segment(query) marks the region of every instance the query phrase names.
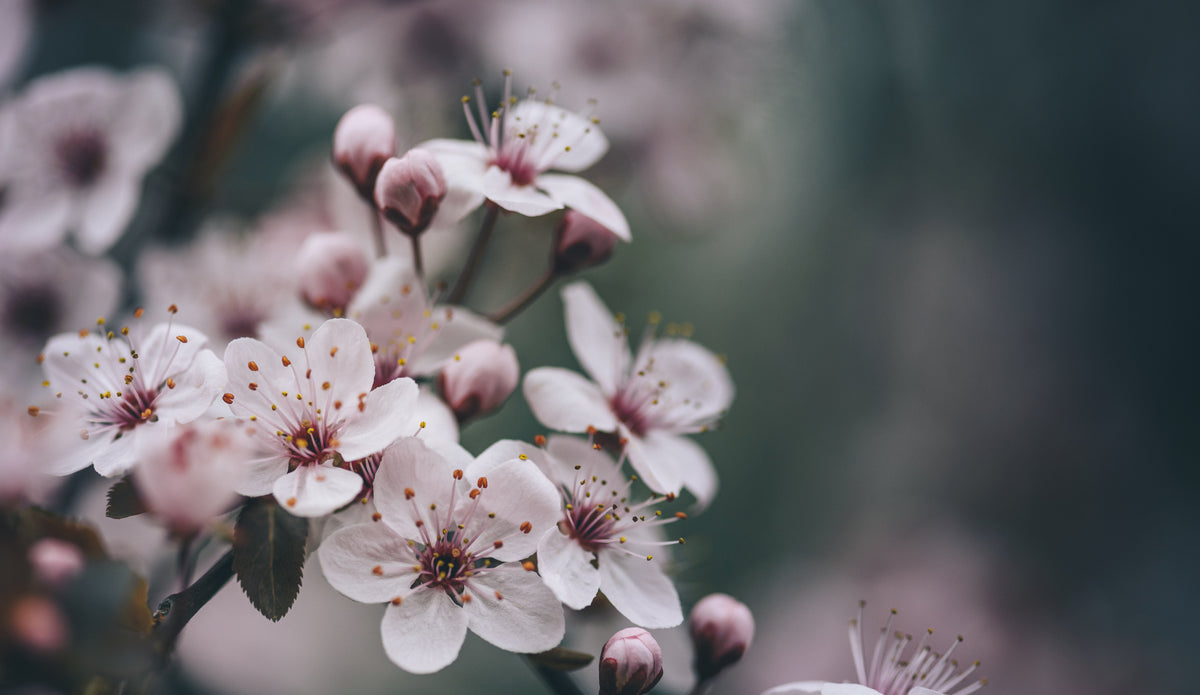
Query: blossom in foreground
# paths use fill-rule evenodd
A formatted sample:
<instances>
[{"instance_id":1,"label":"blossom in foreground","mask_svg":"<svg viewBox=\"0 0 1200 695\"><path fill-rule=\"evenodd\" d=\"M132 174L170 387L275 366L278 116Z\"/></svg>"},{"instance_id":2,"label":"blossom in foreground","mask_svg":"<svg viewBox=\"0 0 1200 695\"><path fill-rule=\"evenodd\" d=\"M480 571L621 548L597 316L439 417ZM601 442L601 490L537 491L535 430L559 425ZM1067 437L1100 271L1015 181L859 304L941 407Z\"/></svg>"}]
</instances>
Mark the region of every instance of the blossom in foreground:
<instances>
[{"instance_id":1,"label":"blossom in foreground","mask_svg":"<svg viewBox=\"0 0 1200 695\"><path fill-rule=\"evenodd\" d=\"M6 247L42 248L54 245L71 229L81 250L97 255L111 246L127 226L137 208L143 175L161 159L180 128L182 113L179 92L165 70L147 68L124 75L102 68L86 66L36 79L12 104L6 127L0 129L0 180L9 181L0 216L0 244Z\"/></svg>"},{"instance_id":2,"label":"blossom in foreground","mask_svg":"<svg viewBox=\"0 0 1200 695\"><path fill-rule=\"evenodd\" d=\"M806 681L778 686L767 691L762 695L781 695L785 693L794 693L818 695L970 695L988 683L985 679L966 682L979 666L978 660L964 670L951 658L962 638L958 636L943 653L937 653L927 643L934 630L928 630L916 645L911 645L914 636L890 631L897 611L892 611L881 631L869 664L866 660L862 631L862 603L860 605L858 618L850 622L850 645L859 684Z\"/></svg>"},{"instance_id":3,"label":"blossom in foreground","mask_svg":"<svg viewBox=\"0 0 1200 695\"><path fill-rule=\"evenodd\" d=\"M631 239L629 225L617 205L595 185L578 176L548 173L552 171L577 172L589 168L607 152L609 143L598 127L598 120L568 111L545 100L530 98L518 101L511 94L511 76L506 76L503 103L489 116L480 86L476 90L477 121L470 107L470 99L464 96L464 110L475 141L436 139L419 145L439 158L448 182L455 182L506 210L529 216L539 216L567 206L596 220L626 241Z\"/></svg>"},{"instance_id":4,"label":"blossom in foreground","mask_svg":"<svg viewBox=\"0 0 1200 695\"><path fill-rule=\"evenodd\" d=\"M545 457L534 457L559 488L563 502L558 525L545 532L538 545L538 567L544 581L564 604L576 610L589 606L601 590L616 609L632 622L645 628L665 628L680 624L683 618L677 591L663 570L663 546L674 544L679 540L664 541L657 527L683 517L683 513L666 514L660 509L661 497L634 503L629 500L630 483L621 474L619 466L585 440L557 435L548 440Z\"/></svg>"},{"instance_id":5,"label":"blossom in foreground","mask_svg":"<svg viewBox=\"0 0 1200 695\"><path fill-rule=\"evenodd\" d=\"M433 673L455 661L468 629L496 646L513 652L536 653L555 647L564 635L563 607L538 576L519 562L533 553L541 536L559 518L555 489L526 454L513 455L515 442L499 442L474 460L456 445L441 443L428 446L418 438L400 439L384 452L375 485L376 516L373 522L339 529L325 540L318 553L328 582L348 597L364 603L388 603L381 627L384 648L391 661L413 673Z\"/></svg>"},{"instance_id":6,"label":"blossom in foreground","mask_svg":"<svg viewBox=\"0 0 1200 695\"><path fill-rule=\"evenodd\" d=\"M718 482L711 461L701 447L682 435L706 431L731 404L735 391L726 367L716 355L687 339L657 339L649 331L644 337L635 358L631 355L623 324L615 319L589 285L580 281L563 289L567 335L573 352L592 381L566 369L548 367L531 370L524 380L524 394L534 414L544 425L565 432L584 432L591 426L602 432L616 432L634 469L651 489L660 493L677 493L683 486L693 493L703 507L715 494Z\"/></svg>"},{"instance_id":7,"label":"blossom in foreground","mask_svg":"<svg viewBox=\"0 0 1200 695\"><path fill-rule=\"evenodd\" d=\"M255 461L238 492L254 496L273 494L282 506L297 516L313 517L328 514L351 502L373 479L380 452L399 437L417 434L407 427L417 400L417 385L410 379L398 379L373 390L375 371L369 342L361 325L346 319L329 319L313 332L309 339L297 338L294 349L281 353L261 341L249 338L236 339L226 348L225 362L229 375L229 393L224 397L236 414L248 416L267 455Z\"/></svg>"},{"instance_id":8,"label":"blossom in foreground","mask_svg":"<svg viewBox=\"0 0 1200 695\"><path fill-rule=\"evenodd\" d=\"M46 470L61 476L93 465L98 473L107 477L122 475L134 467L138 459L135 445L148 429L189 422L203 415L221 392L225 381L225 367L207 346L206 336L192 328L172 322L159 324L143 333L140 321L117 332L107 330L102 318L95 332L85 329L75 334L62 334L51 339L45 347L42 361L47 380L42 384L59 399L56 411L44 415L77 422L78 443L70 454L50 461Z\"/></svg>"}]
</instances>

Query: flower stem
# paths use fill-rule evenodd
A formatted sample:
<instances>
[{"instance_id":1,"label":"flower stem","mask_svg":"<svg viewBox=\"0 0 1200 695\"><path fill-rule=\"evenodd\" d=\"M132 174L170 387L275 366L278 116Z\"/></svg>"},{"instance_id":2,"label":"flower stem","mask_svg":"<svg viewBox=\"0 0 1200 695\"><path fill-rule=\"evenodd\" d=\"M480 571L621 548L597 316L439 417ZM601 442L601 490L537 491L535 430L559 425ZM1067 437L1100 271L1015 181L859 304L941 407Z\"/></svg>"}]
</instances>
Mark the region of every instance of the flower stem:
<instances>
[{"instance_id":1,"label":"flower stem","mask_svg":"<svg viewBox=\"0 0 1200 695\"><path fill-rule=\"evenodd\" d=\"M547 289L551 286L558 276L552 263L541 276L507 306L491 315L489 319L495 323L500 324L506 323L530 305Z\"/></svg>"},{"instance_id":2,"label":"flower stem","mask_svg":"<svg viewBox=\"0 0 1200 695\"><path fill-rule=\"evenodd\" d=\"M181 591L165 598L158 607L157 615L161 616L156 625L152 636L160 670L169 661L180 633L193 616L218 593L233 576L233 551L229 550L194 583Z\"/></svg>"},{"instance_id":3,"label":"flower stem","mask_svg":"<svg viewBox=\"0 0 1200 695\"><path fill-rule=\"evenodd\" d=\"M386 248L384 238L384 232L379 212L372 201L367 201L367 203L372 223L372 231L377 258L382 258L386 256Z\"/></svg>"},{"instance_id":4,"label":"flower stem","mask_svg":"<svg viewBox=\"0 0 1200 695\"><path fill-rule=\"evenodd\" d=\"M583 692L567 672L544 665L527 658L527 662L543 681L551 692L557 695L584 695Z\"/></svg>"},{"instance_id":5,"label":"flower stem","mask_svg":"<svg viewBox=\"0 0 1200 695\"><path fill-rule=\"evenodd\" d=\"M476 239L464 267L450 293L447 298L448 304L461 304L472 281L482 259L483 253L489 240L501 209L493 203L487 202L487 211Z\"/></svg>"},{"instance_id":6,"label":"flower stem","mask_svg":"<svg viewBox=\"0 0 1200 695\"><path fill-rule=\"evenodd\" d=\"M711 683L711 679L702 679L697 682L691 691L689 695L704 695L709 689Z\"/></svg>"},{"instance_id":7,"label":"flower stem","mask_svg":"<svg viewBox=\"0 0 1200 695\"><path fill-rule=\"evenodd\" d=\"M421 250L419 234L409 234L408 236L410 241L415 270L419 278L424 279L423 259Z\"/></svg>"}]
</instances>

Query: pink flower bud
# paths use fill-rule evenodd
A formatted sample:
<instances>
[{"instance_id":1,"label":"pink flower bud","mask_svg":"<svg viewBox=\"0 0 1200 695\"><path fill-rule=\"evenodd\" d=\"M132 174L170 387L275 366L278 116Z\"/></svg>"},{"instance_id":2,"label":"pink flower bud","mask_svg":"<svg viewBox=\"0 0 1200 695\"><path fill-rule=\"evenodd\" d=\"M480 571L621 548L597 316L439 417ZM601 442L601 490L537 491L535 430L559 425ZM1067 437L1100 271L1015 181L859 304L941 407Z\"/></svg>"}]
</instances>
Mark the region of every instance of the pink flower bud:
<instances>
[{"instance_id":1,"label":"pink flower bud","mask_svg":"<svg viewBox=\"0 0 1200 695\"><path fill-rule=\"evenodd\" d=\"M375 186L374 197L376 204L388 220L402 232L411 235L419 234L427 228L447 193L447 185L441 166L433 155L427 151L418 148L409 151L402 157L389 159L383 166Z\"/></svg>"},{"instance_id":2,"label":"pink flower bud","mask_svg":"<svg viewBox=\"0 0 1200 695\"><path fill-rule=\"evenodd\" d=\"M248 431L242 424L232 420L207 420L173 426L150 428L137 442L136 452L140 463L135 472L134 479L140 497L152 514L161 519L175 532L187 533L199 530L214 517L224 512L237 498L235 490L243 480L247 462L255 458L256 452Z\"/></svg>"},{"instance_id":3,"label":"pink flower bud","mask_svg":"<svg viewBox=\"0 0 1200 695\"><path fill-rule=\"evenodd\" d=\"M442 395L461 422L475 415L496 409L515 389L519 380L519 366L515 352L511 346L488 340L478 340L463 347L441 371L440 384Z\"/></svg>"},{"instance_id":4,"label":"pink flower bud","mask_svg":"<svg viewBox=\"0 0 1200 695\"><path fill-rule=\"evenodd\" d=\"M79 573L84 568L85 558L79 547L66 541L54 538L44 538L33 544L30 548L28 557L35 574L39 580L53 587L59 587Z\"/></svg>"},{"instance_id":5,"label":"pink flower bud","mask_svg":"<svg viewBox=\"0 0 1200 695\"><path fill-rule=\"evenodd\" d=\"M555 241L553 253L553 261L556 272L565 274L574 272L603 263L610 258L618 238L614 232L593 219L574 210L567 210L555 231Z\"/></svg>"},{"instance_id":6,"label":"pink flower bud","mask_svg":"<svg viewBox=\"0 0 1200 695\"><path fill-rule=\"evenodd\" d=\"M713 678L724 669L740 660L750 645L754 634L754 619L748 608L743 604L730 596L718 593L709 595L696 604L690 615L690 629L694 648L696 673L702 681Z\"/></svg>"},{"instance_id":7,"label":"pink flower bud","mask_svg":"<svg viewBox=\"0 0 1200 695\"><path fill-rule=\"evenodd\" d=\"M633 627L617 631L603 647L599 667L600 695L640 695L647 692L655 686L663 675L662 650L653 637L644 629Z\"/></svg>"},{"instance_id":8,"label":"pink flower bud","mask_svg":"<svg viewBox=\"0 0 1200 695\"><path fill-rule=\"evenodd\" d=\"M301 295L308 304L321 311L339 316L365 279L369 269L369 261L363 250L347 233L313 233L302 244L297 254L296 263L299 271Z\"/></svg>"},{"instance_id":9,"label":"pink flower bud","mask_svg":"<svg viewBox=\"0 0 1200 695\"><path fill-rule=\"evenodd\" d=\"M377 177L385 161L394 155L396 147L395 125L389 114L380 107L372 104L362 104L347 111L338 122L334 133L332 154L334 163L351 182L363 198L370 201Z\"/></svg>"},{"instance_id":10,"label":"pink flower bud","mask_svg":"<svg viewBox=\"0 0 1200 695\"><path fill-rule=\"evenodd\" d=\"M9 614L10 632L16 640L29 650L42 653L50 653L58 651L65 647L69 638L68 626L61 611L55 603L41 596L29 595L17 599Z\"/></svg>"}]
</instances>

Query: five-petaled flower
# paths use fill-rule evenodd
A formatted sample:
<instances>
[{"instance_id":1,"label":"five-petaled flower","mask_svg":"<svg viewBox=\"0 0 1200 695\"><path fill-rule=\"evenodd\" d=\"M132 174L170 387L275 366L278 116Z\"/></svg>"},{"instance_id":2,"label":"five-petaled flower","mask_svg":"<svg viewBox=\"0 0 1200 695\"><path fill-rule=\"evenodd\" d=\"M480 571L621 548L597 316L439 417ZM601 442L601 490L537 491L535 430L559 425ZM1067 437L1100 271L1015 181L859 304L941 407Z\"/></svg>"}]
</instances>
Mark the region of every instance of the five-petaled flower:
<instances>
[{"instance_id":1,"label":"five-petaled flower","mask_svg":"<svg viewBox=\"0 0 1200 695\"><path fill-rule=\"evenodd\" d=\"M255 496L273 493L281 505L297 516L315 517L331 513L352 501L373 478L380 452L399 437L418 433L406 428L417 401L417 385L409 378L396 379L372 391L376 368L364 328L348 319L329 319L307 339L297 338L296 349L283 354L255 339L243 338L232 341L224 352L230 391L224 397L236 414L249 417L267 455L253 462L248 477L238 492Z\"/></svg>"},{"instance_id":2,"label":"five-petaled flower","mask_svg":"<svg viewBox=\"0 0 1200 695\"><path fill-rule=\"evenodd\" d=\"M363 603L388 603L381 626L384 649L391 660L410 673L432 673L455 661L468 629L499 648L522 653L543 652L558 644L564 633L563 607L538 576L520 561L535 552L539 538L557 521L559 505L554 487L525 453L513 455L522 445L507 441L497 443L475 459L452 443L402 439L385 450L375 484L375 503L379 512L371 523L341 528L326 539L318 552L325 576L338 591Z\"/></svg>"},{"instance_id":3,"label":"five-petaled flower","mask_svg":"<svg viewBox=\"0 0 1200 695\"><path fill-rule=\"evenodd\" d=\"M651 331L644 335L635 359L631 354L623 324L615 319L589 285L580 281L563 289L567 332L572 351L593 381L565 369L548 367L531 370L524 380L524 394L535 416L546 426L564 432L583 432L592 427L602 432L616 432L633 468L651 489L660 493L677 493L684 486L695 495L702 506L707 504L717 490L717 478L711 462L701 447L682 435L706 431L731 404L735 390L724 363L714 354L688 339L656 339Z\"/></svg>"}]
</instances>

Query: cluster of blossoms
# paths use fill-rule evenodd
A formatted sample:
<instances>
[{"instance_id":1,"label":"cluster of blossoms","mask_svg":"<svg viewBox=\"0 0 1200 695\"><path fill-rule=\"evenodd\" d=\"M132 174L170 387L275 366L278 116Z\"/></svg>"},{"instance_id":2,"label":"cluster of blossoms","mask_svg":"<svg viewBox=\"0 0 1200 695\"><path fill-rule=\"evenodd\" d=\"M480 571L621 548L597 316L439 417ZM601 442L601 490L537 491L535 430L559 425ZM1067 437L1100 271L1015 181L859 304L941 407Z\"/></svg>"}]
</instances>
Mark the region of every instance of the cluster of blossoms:
<instances>
[{"instance_id":1,"label":"cluster of blossoms","mask_svg":"<svg viewBox=\"0 0 1200 695\"><path fill-rule=\"evenodd\" d=\"M18 462L61 477L89 468L111 479L110 516L150 513L180 541L185 598L236 576L256 608L274 620L286 613L301 581L283 561L314 548L328 583L351 599L384 606L380 635L388 658L412 673L434 673L456 660L468 629L502 650L545 656L563 642L567 610L608 604L636 627L617 632L599 654L601 693L643 693L656 685L663 672L661 649L645 629L671 628L684 622L684 607L672 576L671 547L683 543L673 526L708 507L719 489L716 467L693 436L716 427L735 397L724 359L672 329L660 336L656 313L632 350L627 326L583 280L562 287L567 340L584 373L544 366L522 374L514 348L504 343L504 325L560 280L605 261L633 235L614 200L579 174L597 162L609 147L598 120L538 98L517 99L506 74L503 99L490 111L481 88L462 100L473 141L435 139L399 154L394 122L379 106L363 105L346 112L333 135L332 161L365 206L366 233L267 234L241 244L259 253L288 248L284 272L260 271L221 246L208 247L216 263L233 265L245 276L205 286L205 273L184 274L182 310L164 298L163 261L141 261L148 308L55 335L37 353L45 376L27 411L34 419L8 439L23 443ZM55 246L70 233L83 254L102 254L134 217L143 175L164 155L179 128L180 102L169 79L155 70L124 75L82 69L37 82L0 114L6 196L0 202L0 240L15 252ZM538 216L559 214L544 270L522 294L488 316L465 305L501 215ZM859 646L854 653L861 687L809 682L785 686L799 692L966 695L976 689L948 660L919 645L914 656L901 661L907 640L882 640L868 669ZM715 594L695 605L690 622L701 687L742 657L753 636L753 620L744 604ZM460 429L502 406L519 387L538 422L558 434L528 442L501 439L475 457L459 444ZM426 245L478 210L481 221L476 241L451 285L425 262ZM232 549L193 585L189 583L193 540L219 538L232 522ZM111 291L95 313L113 317L117 292ZM48 290L37 300L67 307L73 300ZM195 300L198 327L178 321L189 315L187 299ZM4 497L21 497L28 486L18 478ZM164 630L180 629L166 610L157 617ZM52 565L43 546L29 562ZM16 312L31 296L14 290ZM34 121L38 138L24 138Z\"/></svg>"}]
</instances>

